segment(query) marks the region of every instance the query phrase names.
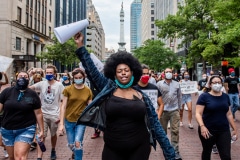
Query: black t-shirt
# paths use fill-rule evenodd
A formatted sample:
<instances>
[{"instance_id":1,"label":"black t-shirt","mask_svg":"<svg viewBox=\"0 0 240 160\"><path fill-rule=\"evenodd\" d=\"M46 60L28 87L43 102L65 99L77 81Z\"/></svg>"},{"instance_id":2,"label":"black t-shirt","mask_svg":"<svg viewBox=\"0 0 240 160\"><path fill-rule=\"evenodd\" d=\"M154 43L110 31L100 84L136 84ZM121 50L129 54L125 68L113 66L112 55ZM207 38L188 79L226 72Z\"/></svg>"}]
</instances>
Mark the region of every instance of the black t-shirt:
<instances>
[{"instance_id":1,"label":"black t-shirt","mask_svg":"<svg viewBox=\"0 0 240 160\"><path fill-rule=\"evenodd\" d=\"M197 105L203 105L205 106L202 117L203 119L204 125L211 131L225 131L229 130L229 123L226 115L229 109L230 104L230 100L227 94L223 93L222 94L221 96L214 96L208 93L204 93L200 95L197 102Z\"/></svg>"},{"instance_id":2,"label":"black t-shirt","mask_svg":"<svg viewBox=\"0 0 240 160\"><path fill-rule=\"evenodd\" d=\"M233 94L238 93L238 87L237 86L239 82L239 79L235 77L234 78L228 77L225 81L225 83L228 83L228 89L229 87L228 93Z\"/></svg>"},{"instance_id":3,"label":"black t-shirt","mask_svg":"<svg viewBox=\"0 0 240 160\"><path fill-rule=\"evenodd\" d=\"M41 102L39 97L36 92L28 88L26 90L21 100L19 101L18 102L18 97L20 93L15 87L10 87L3 90L3 91L0 96L0 102L1 104L2 102L4 111L2 123L2 127L9 130L13 130L25 128L30 126L34 124L36 124L36 119L35 115L34 110L41 108Z\"/></svg>"},{"instance_id":4,"label":"black t-shirt","mask_svg":"<svg viewBox=\"0 0 240 160\"><path fill-rule=\"evenodd\" d=\"M207 80L205 79L201 79L198 83L198 84L200 87L199 91L200 90L202 90L205 86L207 82Z\"/></svg>"}]
</instances>

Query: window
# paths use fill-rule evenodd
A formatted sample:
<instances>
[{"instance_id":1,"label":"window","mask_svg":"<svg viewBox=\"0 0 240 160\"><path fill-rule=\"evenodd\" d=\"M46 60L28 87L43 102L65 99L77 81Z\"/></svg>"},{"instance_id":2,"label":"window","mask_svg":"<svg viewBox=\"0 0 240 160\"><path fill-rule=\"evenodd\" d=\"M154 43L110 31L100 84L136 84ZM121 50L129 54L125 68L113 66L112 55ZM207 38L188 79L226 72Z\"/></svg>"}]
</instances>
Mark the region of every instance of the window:
<instances>
[{"instance_id":1,"label":"window","mask_svg":"<svg viewBox=\"0 0 240 160\"><path fill-rule=\"evenodd\" d=\"M30 5L32 9L33 7L33 0L30 0Z\"/></svg>"},{"instance_id":2,"label":"window","mask_svg":"<svg viewBox=\"0 0 240 160\"><path fill-rule=\"evenodd\" d=\"M154 8L154 3L151 3L151 8Z\"/></svg>"},{"instance_id":3,"label":"window","mask_svg":"<svg viewBox=\"0 0 240 160\"><path fill-rule=\"evenodd\" d=\"M37 31L41 32L40 31L40 20L38 20L38 27Z\"/></svg>"},{"instance_id":4,"label":"window","mask_svg":"<svg viewBox=\"0 0 240 160\"><path fill-rule=\"evenodd\" d=\"M154 21L154 17L151 17L151 21Z\"/></svg>"},{"instance_id":5,"label":"window","mask_svg":"<svg viewBox=\"0 0 240 160\"><path fill-rule=\"evenodd\" d=\"M26 0L26 5L29 5L29 0Z\"/></svg>"},{"instance_id":6,"label":"window","mask_svg":"<svg viewBox=\"0 0 240 160\"><path fill-rule=\"evenodd\" d=\"M154 15L154 10L151 10L151 15Z\"/></svg>"},{"instance_id":7,"label":"window","mask_svg":"<svg viewBox=\"0 0 240 160\"><path fill-rule=\"evenodd\" d=\"M30 28L32 28L32 15L30 15Z\"/></svg>"},{"instance_id":8,"label":"window","mask_svg":"<svg viewBox=\"0 0 240 160\"><path fill-rule=\"evenodd\" d=\"M51 27L49 27L49 36L51 39Z\"/></svg>"},{"instance_id":9,"label":"window","mask_svg":"<svg viewBox=\"0 0 240 160\"><path fill-rule=\"evenodd\" d=\"M35 13L37 10L37 0L35 0Z\"/></svg>"},{"instance_id":10,"label":"window","mask_svg":"<svg viewBox=\"0 0 240 160\"><path fill-rule=\"evenodd\" d=\"M37 30L37 18L34 18L34 29Z\"/></svg>"},{"instance_id":11,"label":"window","mask_svg":"<svg viewBox=\"0 0 240 160\"><path fill-rule=\"evenodd\" d=\"M28 28L28 20L29 16L28 18L28 13L26 13L26 22L25 23Z\"/></svg>"},{"instance_id":12,"label":"window","mask_svg":"<svg viewBox=\"0 0 240 160\"><path fill-rule=\"evenodd\" d=\"M49 10L49 22L51 22L51 10Z\"/></svg>"},{"instance_id":13,"label":"window","mask_svg":"<svg viewBox=\"0 0 240 160\"><path fill-rule=\"evenodd\" d=\"M151 35L154 35L154 31L151 31Z\"/></svg>"},{"instance_id":14,"label":"window","mask_svg":"<svg viewBox=\"0 0 240 160\"><path fill-rule=\"evenodd\" d=\"M21 38L17 37L16 38L16 50L21 51Z\"/></svg>"},{"instance_id":15,"label":"window","mask_svg":"<svg viewBox=\"0 0 240 160\"><path fill-rule=\"evenodd\" d=\"M21 8L19 7L17 7L17 20L20 24L21 22Z\"/></svg>"},{"instance_id":16,"label":"window","mask_svg":"<svg viewBox=\"0 0 240 160\"><path fill-rule=\"evenodd\" d=\"M151 28L154 28L154 24L151 24Z\"/></svg>"},{"instance_id":17,"label":"window","mask_svg":"<svg viewBox=\"0 0 240 160\"><path fill-rule=\"evenodd\" d=\"M52 4L52 0L50 0L50 7Z\"/></svg>"}]
</instances>

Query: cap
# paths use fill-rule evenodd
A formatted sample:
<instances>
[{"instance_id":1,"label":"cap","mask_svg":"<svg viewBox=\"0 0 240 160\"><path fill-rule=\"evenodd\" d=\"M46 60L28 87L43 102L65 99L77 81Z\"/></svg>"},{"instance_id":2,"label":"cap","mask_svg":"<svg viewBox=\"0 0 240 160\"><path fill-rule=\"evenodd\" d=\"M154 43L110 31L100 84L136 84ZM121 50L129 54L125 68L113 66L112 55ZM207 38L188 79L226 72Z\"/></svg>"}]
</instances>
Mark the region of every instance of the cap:
<instances>
[{"instance_id":1,"label":"cap","mask_svg":"<svg viewBox=\"0 0 240 160\"><path fill-rule=\"evenodd\" d=\"M229 75L231 72L235 72L235 70L233 68L229 68L228 71Z\"/></svg>"}]
</instances>

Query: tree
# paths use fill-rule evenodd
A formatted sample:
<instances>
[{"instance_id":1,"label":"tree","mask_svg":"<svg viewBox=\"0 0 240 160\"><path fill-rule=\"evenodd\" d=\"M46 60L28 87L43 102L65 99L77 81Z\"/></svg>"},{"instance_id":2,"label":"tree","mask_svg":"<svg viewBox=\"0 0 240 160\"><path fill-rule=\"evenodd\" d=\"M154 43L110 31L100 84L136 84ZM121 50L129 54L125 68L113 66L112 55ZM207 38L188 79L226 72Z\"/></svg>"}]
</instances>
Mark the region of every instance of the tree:
<instances>
[{"instance_id":1,"label":"tree","mask_svg":"<svg viewBox=\"0 0 240 160\"><path fill-rule=\"evenodd\" d=\"M43 61L48 63L53 61L54 60L59 62L66 67L71 65L75 63L73 62L77 62L78 63L79 61L76 55L75 56L75 52L77 48L75 43L73 39L68 40L68 41L63 44L59 43L56 37L54 36L52 40L53 40L53 44L49 44L45 46L44 51L37 54L37 58L38 58Z\"/></svg>"},{"instance_id":2,"label":"tree","mask_svg":"<svg viewBox=\"0 0 240 160\"><path fill-rule=\"evenodd\" d=\"M163 70L168 67L171 68L179 69L181 67L180 63L176 54L168 48L166 48L164 47L164 43L159 40L148 40L146 41L145 41L143 46L140 47L133 51L135 57L139 59L140 62L146 64L152 69L159 71Z\"/></svg>"}]
</instances>

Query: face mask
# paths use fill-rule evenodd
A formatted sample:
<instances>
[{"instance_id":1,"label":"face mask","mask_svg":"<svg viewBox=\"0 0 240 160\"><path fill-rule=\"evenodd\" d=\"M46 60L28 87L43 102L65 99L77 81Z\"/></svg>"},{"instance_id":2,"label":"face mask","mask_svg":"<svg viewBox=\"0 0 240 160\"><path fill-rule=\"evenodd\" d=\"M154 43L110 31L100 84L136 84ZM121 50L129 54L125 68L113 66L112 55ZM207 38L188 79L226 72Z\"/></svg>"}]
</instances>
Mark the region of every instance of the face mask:
<instances>
[{"instance_id":1,"label":"face mask","mask_svg":"<svg viewBox=\"0 0 240 160\"><path fill-rule=\"evenodd\" d=\"M189 79L189 76L187 75L183 77L186 79Z\"/></svg>"},{"instance_id":2,"label":"face mask","mask_svg":"<svg viewBox=\"0 0 240 160\"><path fill-rule=\"evenodd\" d=\"M212 84L212 87L211 87L213 91L218 92L220 92L222 88L222 84L217 84L219 83L215 84Z\"/></svg>"},{"instance_id":3,"label":"face mask","mask_svg":"<svg viewBox=\"0 0 240 160\"><path fill-rule=\"evenodd\" d=\"M233 72L230 74L233 78L235 75L235 73Z\"/></svg>"},{"instance_id":4,"label":"face mask","mask_svg":"<svg viewBox=\"0 0 240 160\"><path fill-rule=\"evenodd\" d=\"M124 88L125 89L130 87L130 85L131 87L134 81L134 76L132 76L130 82L129 83L125 85L120 83L117 79L115 79L115 83L121 88Z\"/></svg>"},{"instance_id":5,"label":"face mask","mask_svg":"<svg viewBox=\"0 0 240 160\"><path fill-rule=\"evenodd\" d=\"M83 84L83 78L81 79L74 79L74 82L77 84Z\"/></svg>"},{"instance_id":6,"label":"face mask","mask_svg":"<svg viewBox=\"0 0 240 160\"><path fill-rule=\"evenodd\" d=\"M206 77L203 77L203 80L206 80Z\"/></svg>"},{"instance_id":7,"label":"face mask","mask_svg":"<svg viewBox=\"0 0 240 160\"><path fill-rule=\"evenodd\" d=\"M145 75L141 76L141 77L140 81L145 84L147 84L150 78L150 76L148 75Z\"/></svg>"},{"instance_id":8,"label":"face mask","mask_svg":"<svg viewBox=\"0 0 240 160\"><path fill-rule=\"evenodd\" d=\"M172 73L168 73L170 72L166 73L165 74L165 78L169 80L170 79L172 79Z\"/></svg>"},{"instance_id":9,"label":"face mask","mask_svg":"<svg viewBox=\"0 0 240 160\"><path fill-rule=\"evenodd\" d=\"M54 75L52 74L47 74L46 77L47 80L50 81L54 79Z\"/></svg>"},{"instance_id":10,"label":"face mask","mask_svg":"<svg viewBox=\"0 0 240 160\"><path fill-rule=\"evenodd\" d=\"M20 78L17 80L16 87L18 90L25 90L28 86L29 82L30 81L25 78Z\"/></svg>"},{"instance_id":11,"label":"face mask","mask_svg":"<svg viewBox=\"0 0 240 160\"><path fill-rule=\"evenodd\" d=\"M68 78L67 76L63 76L63 80L65 81L69 79Z\"/></svg>"}]
</instances>

